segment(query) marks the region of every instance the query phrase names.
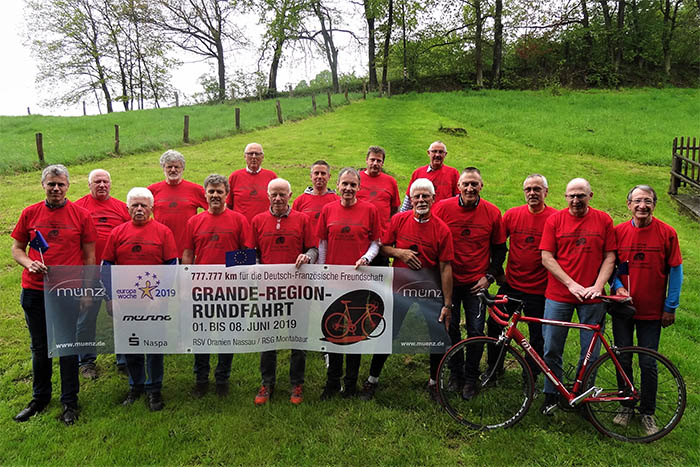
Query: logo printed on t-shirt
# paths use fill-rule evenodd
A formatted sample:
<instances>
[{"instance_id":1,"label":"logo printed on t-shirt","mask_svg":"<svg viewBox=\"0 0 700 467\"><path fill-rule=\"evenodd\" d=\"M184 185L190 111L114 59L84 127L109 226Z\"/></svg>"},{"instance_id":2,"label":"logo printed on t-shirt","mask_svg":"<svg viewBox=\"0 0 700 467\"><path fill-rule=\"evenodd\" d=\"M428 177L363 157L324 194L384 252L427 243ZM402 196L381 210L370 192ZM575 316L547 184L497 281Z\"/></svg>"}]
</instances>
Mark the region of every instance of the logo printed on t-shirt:
<instances>
[{"instance_id":1,"label":"logo printed on t-shirt","mask_svg":"<svg viewBox=\"0 0 700 467\"><path fill-rule=\"evenodd\" d=\"M213 241L218 241L219 239L219 235L217 233L213 233L215 234L212 234L211 239Z\"/></svg>"},{"instance_id":2,"label":"logo printed on t-shirt","mask_svg":"<svg viewBox=\"0 0 700 467\"><path fill-rule=\"evenodd\" d=\"M349 230L351 230L349 226L345 226L341 229L341 233L347 233L351 231Z\"/></svg>"},{"instance_id":3,"label":"logo printed on t-shirt","mask_svg":"<svg viewBox=\"0 0 700 467\"><path fill-rule=\"evenodd\" d=\"M275 241L276 244L284 244L285 242L285 237L281 236L279 237L277 237Z\"/></svg>"},{"instance_id":4,"label":"logo printed on t-shirt","mask_svg":"<svg viewBox=\"0 0 700 467\"><path fill-rule=\"evenodd\" d=\"M107 217L100 217L98 220L99 223L106 223L108 221Z\"/></svg>"},{"instance_id":5,"label":"logo printed on t-shirt","mask_svg":"<svg viewBox=\"0 0 700 467\"><path fill-rule=\"evenodd\" d=\"M170 207L168 208L176 208L177 206L177 202L175 201L171 201L173 202L170 202L168 206Z\"/></svg>"},{"instance_id":6,"label":"logo printed on t-shirt","mask_svg":"<svg viewBox=\"0 0 700 467\"><path fill-rule=\"evenodd\" d=\"M470 229L466 228L462 230L461 235L462 236L469 236L471 233Z\"/></svg>"},{"instance_id":7,"label":"logo printed on t-shirt","mask_svg":"<svg viewBox=\"0 0 700 467\"><path fill-rule=\"evenodd\" d=\"M580 237L582 238L577 239L576 244L575 242L576 246L586 245L586 241L585 237Z\"/></svg>"},{"instance_id":8,"label":"logo printed on t-shirt","mask_svg":"<svg viewBox=\"0 0 700 467\"><path fill-rule=\"evenodd\" d=\"M48 236L50 237L54 237L54 238L59 236L59 230L55 229L50 231L49 230Z\"/></svg>"},{"instance_id":9,"label":"logo printed on t-shirt","mask_svg":"<svg viewBox=\"0 0 700 467\"><path fill-rule=\"evenodd\" d=\"M134 245L131 250L132 252L137 253L141 251L142 249L141 245Z\"/></svg>"},{"instance_id":10,"label":"logo printed on t-shirt","mask_svg":"<svg viewBox=\"0 0 700 467\"><path fill-rule=\"evenodd\" d=\"M643 261L645 258L645 253L643 252L639 252L634 255L633 259L637 261Z\"/></svg>"},{"instance_id":11,"label":"logo printed on t-shirt","mask_svg":"<svg viewBox=\"0 0 700 467\"><path fill-rule=\"evenodd\" d=\"M314 217L316 219L318 219L320 216L320 212L317 212Z\"/></svg>"},{"instance_id":12,"label":"logo printed on t-shirt","mask_svg":"<svg viewBox=\"0 0 700 467\"><path fill-rule=\"evenodd\" d=\"M255 188L253 188L250 193L250 196L253 197L257 195L257 189Z\"/></svg>"},{"instance_id":13,"label":"logo printed on t-shirt","mask_svg":"<svg viewBox=\"0 0 700 467\"><path fill-rule=\"evenodd\" d=\"M525 238L525 243L534 243L535 239L533 236L529 236Z\"/></svg>"}]
</instances>

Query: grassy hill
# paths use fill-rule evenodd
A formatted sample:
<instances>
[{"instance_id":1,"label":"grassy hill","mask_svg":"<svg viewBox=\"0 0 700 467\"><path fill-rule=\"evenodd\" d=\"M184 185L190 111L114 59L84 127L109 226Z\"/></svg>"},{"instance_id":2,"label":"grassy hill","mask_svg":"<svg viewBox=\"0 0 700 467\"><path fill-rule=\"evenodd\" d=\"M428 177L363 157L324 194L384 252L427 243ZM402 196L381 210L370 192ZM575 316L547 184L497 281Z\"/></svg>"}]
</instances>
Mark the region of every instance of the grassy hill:
<instances>
[{"instance_id":1,"label":"grassy hill","mask_svg":"<svg viewBox=\"0 0 700 467\"><path fill-rule=\"evenodd\" d=\"M265 147L265 165L290 181L296 196L308 185L308 165L318 158L331 162L334 176L341 166L363 166L367 147L378 143L387 149L386 171L396 177L403 192L415 167L428 163L425 151L432 140L442 139L448 147L447 164L460 168L471 165L481 168L485 184L482 196L504 210L523 203L521 184L527 173L544 173L550 181L549 205L563 209L565 182L579 176L590 179L595 195L591 205L609 212L617 223L628 218L624 197L631 186L648 182L661 194L656 215L677 228L684 258L685 280L676 325L663 330L661 349L681 370L688 388L688 407L680 426L660 442L642 446L623 444L601 436L579 414L559 412L551 419L536 412L542 400L536 399L530 413L512 429L487 433L470 432L457 425L427 397L424 388L428 375L428 356L394 355L387 363L375 402L335 400L324 404L318 400L326 375L320 355L308 354L305 403L292 408L286 393L289 352L279 354L278 390L268 407L255 408L252 401L260 382L257 354L235 356L230 397L222 401L212 395L197 401L188 394L194 382L191 356L166 356L165 411L151 414L141 403L127 409L118 405L127 390L127 380L115 372L112 356L99 357L100 379L81 385L82 420L74 427L64 428L55 418L60 411L56 401L39 417L21 425L9 420L29 399L31 392L31 366L28 335L18 299L20 270L10 257L10 235L0 237L0 400L0 464L10 464L403 464L480 464L571 465L650 464L683 465L700 463L697 435L700 430L700 361L697 332L700 327L700 227L679 213L665 193L672 137L698 134L698 92L694 90L638 90L627 92L569 93L559 97L538 93L496 92L411 95L356 102L320 116L179 148L187 158L186 178L199 183L211 173L227 174L243 166L243 148L247 142L258 141ZM68 196L75 200L87 191L86 176L91 169L101 166L113 174L113 196L123 199L130 187L147 185L162 178L157 150L70 167L72 184ZM0 221L3 233L10 233L24 206L43 199L38 173L34 172L0 176L0 195L5 202ZM467 137L439 132L440 127L465 128ZM574 334L569 340L568 357L578 353ZM367 376L369 357L364 357L360 378Z\"/></svg>"}]
</instances>

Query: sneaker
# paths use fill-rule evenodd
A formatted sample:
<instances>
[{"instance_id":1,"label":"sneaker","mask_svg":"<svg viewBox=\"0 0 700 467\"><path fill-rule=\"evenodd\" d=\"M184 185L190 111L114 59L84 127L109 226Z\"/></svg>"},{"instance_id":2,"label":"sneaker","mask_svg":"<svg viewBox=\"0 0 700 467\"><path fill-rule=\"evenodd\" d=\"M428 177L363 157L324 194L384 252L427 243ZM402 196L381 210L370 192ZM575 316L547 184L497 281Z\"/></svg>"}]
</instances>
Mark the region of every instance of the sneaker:
<instances>
[{"instance_id":1,"label":"sneaker","mask_svg":"<svg viewBox=\"0 0 700 467\"><path fill-rule=\"evenodd\" d=\"M209 382L197 382L194 387L192 391L192 395L196 398L202 398L208 391Z\"/></svg>"},{"instance_id":2,"label":"sneaker","mask_svg":"<svg viewBox=\"0 0 700 467\"><path fill-rule=\"evenodd\" d=\"M613 424L619 425L623 427L627 427L633 416L634 412L632 408L623 406L618 409L617 413L613 419Z\"/></svg>"},{"instance_id":3,"label":"sneaker","mask_svg":"<svg viewBox=\"0 0 700 467\"><path fill-rule=\"evenodd\" d=\"M437 388L437 384L427 384L427 389L430 399L436 402L441 403Z\"/></svg>"},{"instance_id":4,"label":"sneaker","mask_svg":"<svg viewBox=\"0 0 700 467\"><path fill-rule=\"evenodd\" d=\"M229 393L229 387L228 383L217 383L215 386L215 392L218 397L226 397Z\"/></svg>"},{"instance_id":5,"label":"sneaker","mask_svg":"<svg viewBox=\"0 0 700 467\"><path fill-rule=\"evenodd\" d=\"M358 390L356 384L352 384L354 385L347 385L342 392L342 397L346 399L354 397L358 394Z\"/></svg>"},{"instance_id":6,"label":"sneaker","mask_svg":"<svg viewBox=\"0 0 700 467\"><path fill-rule=\"evenodd\" d=\"M298 405L302 403L303 401L303 387L301 384L293 387L292 390L290 397L290 402L293 404Z\"/></svg>"},{"instance_id":7,"label":"sneaker","mask_svg":"<svg viewBox=\"0 0 700 467\"><path fill-rule=\"evenodd\" d=\"M148 406L151 411L158 411L163 410L164 404L161 392L157 391L158 392L152 392L148 393Z\"/></svg>"},{"instance_id":8,"label":"sneaker","mask_svg":"<svg viewBox=\"0 0 700 467\"><path fill-rule=\"evenodd\" d=\"M463 387L461 395L462 395L462 399L467 401L470 400L476 395L477 391L476 385L472 383L465 383Z\"/></svg>"},{"instance_id":9,"label":"sneaker","mask_svg":"<svg viewBox=\"0 0 700 467\"><path fill-rule=\"evenodd\" d=\"M461 392L464 384L461 378L458 377L454 375L451 375L448 381L447 389L451 392Z\"/></svg>"},{"instance_id":10,"label":"sneaker","mask_svg":"<svg viewBox=\"0 0 700 467\"><path fill-rule=\"evenodd\" d=\"M320 400L324 401L330 399L334 397L340 393L340 387L335 385L326 384L320 397Z\"/></svg>"},{"instance_id":11,"label":"sneaker","mask_svg":"<svg viewBox=\"0 0 700 467\"><path fill-rule=\"evenodd\" d=\"M142 391L131 388L128 393L126 397L122 403L123 406L127 406L131 405L142 396Z\"/></svg>"},{"instance_id":12,"label":"sneaker","mask_svg":"<svg viewBox=\"0 0 700 467\"><path fill-rule=\"evenodd\" d=\"M644 414L641 418L641 424L644 429L645 433L649 436L656 434L659 430L654 419L653 415Z\"/></svg>"},{"instance_id":13,"label":"sneaker","mask_svg":"<svg viewBox=\"0 0 700 467\"><path fill-rule=\"evenodd\" d=\"M559 400L558 394L545 393L544 401L539 411L544 415L553 415L553 413L558 407L558 398Z\"/></svg>"},{"instance_id":14,"label":"sneaker","mask_svg":"<svg viewBox=\"0 0 700 467\"><path fill-rule=\"evenodd\" d=\"M262 406L268 402L271 395L272 391L271 387L262 385L255 397L254 402L256 406Z\"/></svg>"},{"instance_id":15,"label":"sneaker","mask_svg":"<svg viewBox=\"0 0 700 467\"><path fill-rule=\"evenodd\" d=\"M365 381L359 396L361 400L368 401L373 399L378 388L378 383L372 383L369 381Z\"/></svg>"},{"instance_id":16,"label":"sneaker","mask_svg":"<svg viewBox=\"0 0 700 467\"><path fill-rule=\"evenodd\" d=\"M84 379L91 380L97 379L98 376L97 371L97 366L93 363L87 363L80 366L79 369L80 374Z\"/></svg>"}]
</instances>

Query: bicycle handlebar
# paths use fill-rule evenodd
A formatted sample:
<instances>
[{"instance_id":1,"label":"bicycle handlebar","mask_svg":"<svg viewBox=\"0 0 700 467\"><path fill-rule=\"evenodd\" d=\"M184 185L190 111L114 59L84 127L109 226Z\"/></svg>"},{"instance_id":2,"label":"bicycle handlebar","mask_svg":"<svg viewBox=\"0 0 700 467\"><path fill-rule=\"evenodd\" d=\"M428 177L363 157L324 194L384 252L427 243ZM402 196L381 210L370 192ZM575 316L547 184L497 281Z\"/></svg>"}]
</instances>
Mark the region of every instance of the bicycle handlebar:
<instances>
[{"instance_id":1,"label":"bicycle handlebar","mask_svg":"<svg viewBox=\"0 0 700 467\"><path fill-rule=\"evenodd\" d=\"M505 304L512 302L519 307L522 306L523 302L514 298L509 297L506 295L490 295L486 289L481 289L477 294L481 302L487 306L490 315L497 323L503 326L506 326L509 319L510 319L510 315L500 310L496 305Z\"/></svg>"}]
</instances>

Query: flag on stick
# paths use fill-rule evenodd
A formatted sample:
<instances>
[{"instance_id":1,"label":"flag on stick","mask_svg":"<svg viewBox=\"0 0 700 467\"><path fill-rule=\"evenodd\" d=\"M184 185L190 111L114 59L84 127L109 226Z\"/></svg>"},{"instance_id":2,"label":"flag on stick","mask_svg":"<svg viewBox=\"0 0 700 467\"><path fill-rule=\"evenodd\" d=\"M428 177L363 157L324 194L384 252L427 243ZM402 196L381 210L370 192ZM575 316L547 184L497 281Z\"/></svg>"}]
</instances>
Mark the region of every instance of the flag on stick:
<instances>
[{"instance_id":1,"label":"flag on stick","mask_svg":"<svg viewBox=\"0 0 700 467\"><path fill-rule=\"evenodd\" d=\"M40 231L35 229L34 232L34 237L30 240L29 244L30 248L34 249L39 251L42 263L44 263L43 253L49 248L49 245L43 236Z\"/></svg>"},{"instance_id":2,"label":"flag on stick","mask_svg":"<svg viewBox=\"0 0 700 467\"><path fill-rule=\"evenodd\" d=\"M241 265L252 265L256 264L256 258L255 249L240 249L237 250L226 252L226 267L236 266Z\"/></svg>"}]
</instances>

